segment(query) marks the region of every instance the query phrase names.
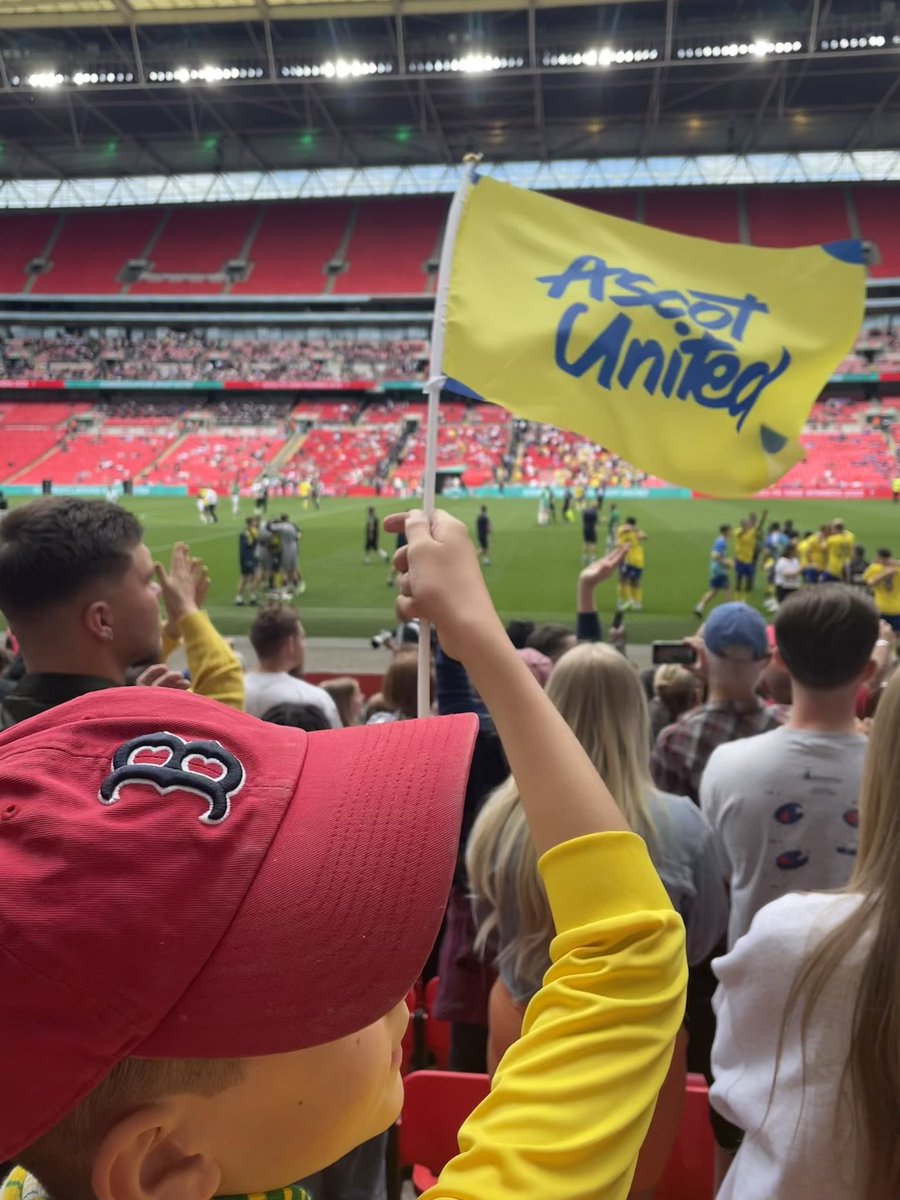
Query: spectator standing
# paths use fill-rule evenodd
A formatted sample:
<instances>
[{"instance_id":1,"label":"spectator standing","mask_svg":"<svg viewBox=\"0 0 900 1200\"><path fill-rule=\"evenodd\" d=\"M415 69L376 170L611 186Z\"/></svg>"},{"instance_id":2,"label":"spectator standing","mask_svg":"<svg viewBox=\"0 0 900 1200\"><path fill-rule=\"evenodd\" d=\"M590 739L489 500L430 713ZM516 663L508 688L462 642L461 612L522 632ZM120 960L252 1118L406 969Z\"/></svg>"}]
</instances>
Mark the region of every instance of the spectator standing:
<instances>
[{"instance_id":1,"label":"spectator standing","mask_svg":"<svg viewBox=\"0 0 900 1200\"><path fill-rule=\"evenodd\" d=\"M697 639L700 672L707 682L707 699L703 704L660 732L652 757L652 776L660 790L690 797L699 803L700 781L709 758L715 748L722 744L766 732L783 723L781 714L763 703L756 694L757 682L770 657L766 623L760 614L741 601L720 605L710 616Z\"/></svg>"},{"instance_id":2,"label":"spectator standing","mask_svg":"<svg viewBox=\"0 0 900 1200\"><path fill-rule=\"evenodd\" d=\"M844 887L849 879L857 849L858 799L867 739L856 730L856 697L875 667L870 658L878 636L879 618L871 599L845 585L824 585L802 591L784 601L775 620L776 658L787 670L792 680L792 705L787 722L779 728L717 748L710 757L701 782L701 808L712 826L732 895L728 939L730 948L747 931L756 912L765 904L789 892Z\"/></svg>"},{"instance_id":3,"label":"spectator standing","mask_svg":"<svg viewBox=\"0 0 900 1200\"><path fill-rule=\"evenodd\" d=\"M562 657L551 676L546 692L604 778L610 780L631 826L642 834L674 906L686 922L688 962L703 962L723 935L727 918L727 898L711 834L705 819L688 798L661 794L652 785L649 774L649 716L641 682L632 664L611 648L600 643L584 643ZM480 925L476 947L496 960L499 976L491 995L488 1065L493 1072L509 1045L519 1037L525 1008L537 991L549 966L553 924L548 902L540 886L536 857L528 833L515 778L509 778L488 800L475 823L467 848L466 861ZM685 1062L683 1043L677 1050L639 1164L632 1198L654 1187L661 1175L678 1126L684 1091Z\"/></svg>"},{"instance_id":4,"label":"spectator standing","mask_svg":"<svg viewBox=\"0 0 900 1200\"><path fill-rule=\"evenodd\" d=\"M158 685L188 687L181 674L167 671L161 660L182 638L194 690L237 708L243 705L243 683L240 663L197 604L197 560L192 560L187 545L176 543L169 571L154 562L143 540L143 529L133 514L115 504L72 497L47 497L13 509L0 527L0 607L15 632L27 669L0 707L0 729L8 727L86 693L127 684L137 668L154 664L138 681ZM167 605L167 648L164 644L159 602L161 593ZM204 595L209 580L203 571L199 587Z\"/></svg>"},{"instance_id":5,"label":"spectator standing","mask_svg":"<svg viewBox=\"0 0 900 1200\"><path fill-rule=\"evenodd\" d=\"M341 728L341 721L333 699L321 688L311 684L301 678L305 660L305 633L297 612L286 605L274 604L261 609L251 627L249 637L259 663L257 671L247 672L245 679L246 711L259 717L278 704L315 704L324 712L332 728Z\"/></svg>"},{"instance_id":6,"label":"spectator standing","mask_svg":"<svg viewBox=\"0 0 900 1200\"><path fill-rule=\"evenodd\" d=\"M719 1191L717 1200L892 1200L900 1194L900 1162L896 1153L900 1088L896 1033L900 1014L896 927L900 906L900 809L895 798L900 770L900 675L894 674L875 717L861 786L859 844L847 890L839 894L791 893L764 907L730 953L714 963L719 985L715 999L717 1030L713 1050L711 1103L720 1115L743 1132L743 1141Z\"/></svg>"},{"instance_id":7,"label":"spectator standing","mask_svg":"<svg viewBox=\"0 0 900 1200\"><path fill-rule=\"evenodd\" d=\"M697 706L701 696L701 682L694 673L676 663L658 666L653 676L653 696L650 703L651 737L654 745L660 731Z\"/></svg>"},{"instance_id":8,"label":"spectator standing","mask_svg":"<svg viewBox=\"0 0 900 1200\"><path fill-rule=\"evenodd\" d=\"M359 724L362 711L365 703L365 699L358 680L351 676L342 676L323 681L322 688L334 699L343 727L349 727Z\"/></svg>"}]
</instances>

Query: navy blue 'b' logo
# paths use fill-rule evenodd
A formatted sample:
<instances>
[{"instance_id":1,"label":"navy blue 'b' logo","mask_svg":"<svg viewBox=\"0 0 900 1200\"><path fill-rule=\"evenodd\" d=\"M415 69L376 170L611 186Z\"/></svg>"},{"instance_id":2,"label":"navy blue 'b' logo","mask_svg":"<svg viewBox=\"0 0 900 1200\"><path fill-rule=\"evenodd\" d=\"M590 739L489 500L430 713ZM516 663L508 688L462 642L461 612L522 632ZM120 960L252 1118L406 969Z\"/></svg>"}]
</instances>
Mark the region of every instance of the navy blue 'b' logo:
<instances>
[{"instance_id":1,"label":"navy blue 'b' logo","mask_svg":"<svg viewBox=\"0 0 900 1200\"><path fill-rule=\"evenodd\" d=\"M147 783L163 795L176 791L191 792L207 800L208 809L199 819L206 824L219 824L229 817L232 797L240 791L245 781L245 770L239 759L216 741L185 741L176 735L162 732L137 737L125 743L116 750L112 763L113 771L102 783L99 794L100 802L109 806L119 800L121 787L128 783ZM163 756L162 761L150 761L147 756ZM214 773L205 773L200 766L213 769Z\"/></svg>"}]
</instances>

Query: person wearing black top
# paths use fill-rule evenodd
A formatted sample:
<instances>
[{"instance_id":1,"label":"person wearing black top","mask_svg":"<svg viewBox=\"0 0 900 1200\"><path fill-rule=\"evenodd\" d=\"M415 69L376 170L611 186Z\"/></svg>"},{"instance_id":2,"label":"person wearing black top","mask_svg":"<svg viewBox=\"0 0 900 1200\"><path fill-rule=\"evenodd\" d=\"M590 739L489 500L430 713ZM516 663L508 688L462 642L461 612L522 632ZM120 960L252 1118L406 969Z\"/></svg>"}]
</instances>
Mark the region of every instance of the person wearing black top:
<instances>
[{"instance_id":1,"label":"person wearing black top","mask_svg":"<svg viewBox=\"0 0 900 1200\"><path fill-rule=\"evenodd\" d=\"M583 546L582 561L586 564L592 562L597 556L597 528L599 513L596 501L592 501L584 510L582 514L583 538Z\"/></svg>"},{"instance_id":2,"label":"person wearing black top","mask_svg":"<svg viewBox=\"0 0 900 1200\"><path fill-rule=\"evenodd\" d=\"M368 565L371 561L371 554L376 552L385 562L389 557L387 552L379 547L380 523L374 507L368 506L367 511L365 529L365 538L364 561Z\"/></svg>"},{"instance_id":3,"label":"person wearing black top","mask_svg":"<svg viewBox=\"0 0 900 1200\"><path fill-rule=\"evenodd\" d=\"M476 529L480 558L483 565L490 565L489 548L489 542L491 530L491 525L486 506L482 505L476 520Z\"/></svg>"}]
</instances>

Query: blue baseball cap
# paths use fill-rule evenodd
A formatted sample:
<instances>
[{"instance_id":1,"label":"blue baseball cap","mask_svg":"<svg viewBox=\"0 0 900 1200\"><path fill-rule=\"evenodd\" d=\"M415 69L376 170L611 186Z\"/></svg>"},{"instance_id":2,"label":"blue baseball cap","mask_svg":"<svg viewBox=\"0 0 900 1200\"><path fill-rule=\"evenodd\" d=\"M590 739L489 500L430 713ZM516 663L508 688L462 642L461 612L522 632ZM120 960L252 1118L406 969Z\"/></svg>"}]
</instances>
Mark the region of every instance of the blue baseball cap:
<instances>
[{"instance_id":1,"label":"blue baseball cap","mask_svg":"<svg viewBox=\"0 0 900 1200\"><path fill-rule=\"evenodd\" d=\"M725 658L734 657L760 659L766 657L770 652L766 623L763 617L754 609L741 601L722 604L714 610L706 622L702 632L703 640L708 650L716 656ZM750 651L750 655L743 654L735 655L728 652L738 649Z\"/></svg>"}]
</instances>

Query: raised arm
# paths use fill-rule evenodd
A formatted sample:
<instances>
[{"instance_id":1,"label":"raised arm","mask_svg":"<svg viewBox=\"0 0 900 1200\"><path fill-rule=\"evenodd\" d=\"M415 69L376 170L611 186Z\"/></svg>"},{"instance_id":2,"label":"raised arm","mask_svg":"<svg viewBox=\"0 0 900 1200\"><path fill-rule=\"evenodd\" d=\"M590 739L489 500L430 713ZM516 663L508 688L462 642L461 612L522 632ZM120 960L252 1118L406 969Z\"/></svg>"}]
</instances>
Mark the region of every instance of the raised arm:
<instances>
[{"instance_id":1,"label":"raised arm","mask_svg":"<svg viewBox=\"0 0 900 1200\"><path fill-rule=\"evenodd\" d=\"M515 776L538 854L542 854L565 841L596 832L630 828L578 741L511 644L494 609L465 526L444 512L437 512L431 522L421 510L387 518L386 530L397 533L404 523L409 544L397 552L394 560L398 568L398 614L404 621L419 617L433 621L445 652L464 664L474 685L490 711Z\"/></svg>"},{"instance_id":2,"label":"raised arm","mask_svg":"<svg viewBox=\"0 0 900 1200\"><path fill-rule=\"evenodd\" d=\"M447 652L464 663L491 712L505 748L535 844L557 934L550 947L551 966L523 1021L523 1037L506 1052L494 1077L492 1092L459 1131L460 1154L446 1166L429 1200L625 1200L683 1016L686 973L683 924L671 907L641 839L633 834L577 739L514 651L494 611L465 528L446 514L413 513L388 519L387 528L395 533L405 522L410 545L395 556L399 577L398 615L431 619Z\"/></svg>"},{"instance_id":3,"label":"raised arm","mask_svg":"<svg viewBox=\"0 0 900 1200\"><path fill-rule=\"evenodd\" d=\"M578 641L596 642L602 640L602 628L596 606L595 591L599 584L614 574L627 554L627 546L620 545L603 557L591 563L579 573L577 585L577 603L576 634Z\"/></svg>"}]
</instances>

